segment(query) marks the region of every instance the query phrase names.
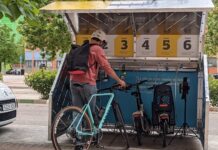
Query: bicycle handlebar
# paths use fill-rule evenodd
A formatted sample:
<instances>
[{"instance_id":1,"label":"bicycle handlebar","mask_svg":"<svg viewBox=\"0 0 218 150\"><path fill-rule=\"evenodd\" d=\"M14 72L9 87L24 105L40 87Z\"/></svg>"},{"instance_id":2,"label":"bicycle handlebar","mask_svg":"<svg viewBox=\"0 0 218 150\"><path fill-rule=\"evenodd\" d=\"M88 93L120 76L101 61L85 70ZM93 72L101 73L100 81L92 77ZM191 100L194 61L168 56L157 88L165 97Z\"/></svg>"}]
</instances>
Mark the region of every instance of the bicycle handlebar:
<instances>
[{"instance_id":1,"label":"bicycle handlebar","mask_svg":"<svg viewBox=\"0 0 218 150\"><path fill-rule=\"evenodd\" d=\"M171 81L167 81L165 82L160 84L154 85L151 87L147 88L148 90L152 90L153 89L157 86L169 84L170 82Z\"/></svg>"},{"instance_id":2,"label":"bicycle handlebar","mask_svg":"<svg viewBox=\"0 0 218 150\"><path fill-rule=\"evenodd\" d=\"M129 83L128 84L126 88L128 90L133 87L136 86L140 85L148 81L149 80L142 80L138 82L133 84Z\"/></svg>"},{"instance_id":3,"label":"bicycle handlebar","mask_svg":"<svg viewBox=\"0 0 218 150\"><path fill-rule=\"evenodd\" d=\"M121 84L115 84L110 87L102 89L99 89L98 92L107 91L115 89L118 90L123 91L128 90L133 87L136 86L140 85L148 81L149 80L142 80L138 82L133 84L131 83L127 83L126 89L125 87L124 89L118 88L120 85Z\"/></svg>"},{"instance_id":4,"label":"bicycle handlebar","mask_svg":"<svg viewBox=\"0 0 218 150\"><path fill-rule=\"evenodd\" d=\"M119 84L115 84L110 87L102 89L99 89L98 92L106 91L115 89L121 85Z\"/></svg>"}]
</instances>

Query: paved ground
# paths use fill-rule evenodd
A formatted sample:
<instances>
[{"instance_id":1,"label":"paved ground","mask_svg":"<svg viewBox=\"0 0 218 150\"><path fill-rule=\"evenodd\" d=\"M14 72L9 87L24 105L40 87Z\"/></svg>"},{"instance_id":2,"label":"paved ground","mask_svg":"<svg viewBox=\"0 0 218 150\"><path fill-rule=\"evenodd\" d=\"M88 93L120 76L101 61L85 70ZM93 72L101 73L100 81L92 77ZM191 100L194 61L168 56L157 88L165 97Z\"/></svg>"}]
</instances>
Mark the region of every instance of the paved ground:
<instances>
[{"instance_id":1,"label":"paved ground","mask_svg":"<svg viewBox=\"0 0 218 150\"><path fill-rule=\"evenodd\" d=\"M48 114L48 104L19 104L17 120L14 123L0 128L0 150L52 150L53 148L51 142L47 140L48 134L47 126ZM178 138L169 146L164 149L169 150L202 150L200 142L197 138L189 137L187 138ZM218 142L218 112L211 112L209 117L210 121L209 140L209 150L217 150ZM134 136L130 136L129 138L131 142L131 149L135 150L150 149L156 150L157 149L162 149L161 144L161 137L154 144L152 141L154 137L144 138L143 145L141 148L136 145L136 140ZM113 136L104 135L103 142L106 146L106 150L122 149L123 145L122 138L117 137ZM91 148L94 149L96 148Z\"/></svg>"},{"instance_id":2,"label":"paved ground","mask_svg":"<svg viewBox=\"0 0 218 150\"><path fill-rule=\"evenodd\" d=\"M210 112L209 117L209 145L208 143L209 150L217 150L218 148L218 112Z\"/></svg>"},{"instance_id":3,"label":"paved ground","mask_svg":"<svg viewBox=\"0 0 218 150\"><path fill-rule=\"evenodd\" d=\"M41 97L41 95L32 89L27 86L24 82L24 76L20 75L4 75L3 78L3 82L9 86L12 90L18 100L39 100Z\"/></svg>"},{"instance_id":4,"label":"paved ground","mask_svg":"<svg viewBox=\"0 0 218 150\"><path fill-rule=\"evenodd\" d=\"M0 150L51 150L53 149L51 141L47 141L48 133L48 104L23 104L19 103L17 119L14 123L0 128ZM4 82L11 87L15 94L18 99L30 99L35 101L39 101L40 95L36 92L26 86L23 81L25 76L4 76ZM164 149L169 150L202 150L201 145L199 140L195 138L189 137L187 138L178 138L169 146ZM209 127L209 150L217 150L218 144L218 112L210 112L209 119L210 122ZM133 135L128 138L131 142L131 149L137 150L146 149L162 149L161 144L161 138L157 139L156 143L153 143L153 137L145 138L144 137L143 146L139 148L136 144L136 139ZM104 143L107 147L104 149L112 150L122 148L123 145L122 138L117 137L109 135L104 135Z\"/></svg>"}]
</instances>

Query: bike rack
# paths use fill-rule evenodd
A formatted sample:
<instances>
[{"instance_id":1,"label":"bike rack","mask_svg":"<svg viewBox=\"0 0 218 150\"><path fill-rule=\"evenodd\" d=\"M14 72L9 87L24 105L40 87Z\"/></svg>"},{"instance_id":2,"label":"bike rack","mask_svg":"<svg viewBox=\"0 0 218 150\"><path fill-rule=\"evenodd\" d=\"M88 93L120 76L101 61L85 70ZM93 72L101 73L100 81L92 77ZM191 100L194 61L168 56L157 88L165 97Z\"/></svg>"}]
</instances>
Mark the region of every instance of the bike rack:
<instances>
[{"instance_id":1,"label":"bike rack","mask_svg":"<svg viewBox=\"0 0 218 150\"><path fill-rule=\"evenodd\" d=\"M206 58L203 54L203 48L205 32L205 26L208 12L213 8L212 0L174 0L173 2L168 0L138 0L106 1L56 1L40 9L42 12L57 13L61 14L65 20L71 33L73 42L79 44L90 38L90 34L97 28L101 28L106 31L108 40L108 49L104 50L113 68L121 75L120 71L124 63L126 67L126 75L125 79L129 82L133 82L142 79L147 79L153 82L161 82L165 80L171 79L176 98L175 106L177 111L177 123L179 127L181 123L182 113L179 113L181 100L180 99L177 86L184 76L188 76L191 86L190 97L194 100L189 102L194 108L187 108L192 117L188 120L193 127L200 131L201 141L205 150L208 148L208 113L209 101ZM66 86L68 82L66 68L65 55L50 93L49 135L51 124L55 114L64 106L70 105L70 94L69 90ZM129 103L129 109L124 108L125 103L120 100L121 108L127 115L123 117L129 122L128 117L134 110L131 106L135 105L130 101L131 97L119 93L118 97L126 98ZM144 91L142 94L147 96L150 100L146 101L148 107L152 98L151 93ZM99 84L102 88L107 85L113 83L110 79L108 82ZM124 52L120 47L125 46L126 41L129 45L124 48ZM109 117L109 122L113 123L113 119ZM169 48L169 43L177 43L171 44ZM150 107L144 109L150 110Z\"/></svg>"}]
</instances>

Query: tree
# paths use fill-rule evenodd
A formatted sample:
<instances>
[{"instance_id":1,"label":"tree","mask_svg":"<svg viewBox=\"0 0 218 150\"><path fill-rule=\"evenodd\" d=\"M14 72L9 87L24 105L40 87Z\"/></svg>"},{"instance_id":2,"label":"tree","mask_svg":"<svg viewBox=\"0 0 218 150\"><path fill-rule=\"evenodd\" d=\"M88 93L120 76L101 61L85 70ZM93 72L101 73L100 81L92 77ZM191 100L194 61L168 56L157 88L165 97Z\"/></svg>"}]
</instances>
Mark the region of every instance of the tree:
<instances>
[{"instance_id":1,"label":"tree","mask_svg":"<svg viewBox=\"0 0 218 150\"><path fill-rule=\"evenodd\" d=\"M209 90L210 88L209 93L210 95L210 99L212 106L218 106L218 80L213 78L214 77L209 77Z\"/></svg>"},{"instance_id":2,"label":"tree","mask_svg":"<svg viewBox=\"0 0 218 150\"><path fill-rule=\"evenodd\" d=\"M18 28L19 33L23 36L26 44L26 48L33 50L37 48L41 49L43 55L46 54L51 57L50 58L50 59L54 59L55 58L57 53L63 53L69 50L70 49L71 41L71 36L65 23L61 15L49 14L42 14L40 13L36 15L35 16L34 22L29 21L25 20L21 22ZM36 7L39 8L49 3L52 0L38 0Z\"/></svg>"},{"instance_id":3,"label":"tree","mask_svg":"<svg viewBox=\"0 0 218 150\"><path fill-rule=\"evenodd\" d=\"M0 73L1 71L1 65L4 61L4 64L12 64L18 62L19 58L19 53L18 49L20 49L20 45L15 43L15 41L14 34L9 34L11 33L11 29L9 28L5 25L4 26L0 26L0 36L1 34L0 39Z\"/></svg>"},{"instance_id":4,"label":"tree","mask_svg":"<svg viewBox=\"0 0 218 150\"><path fill-rule=\"evenodd\" d=\"M62 17L63 16L58 15L44 14L40 14L36 16L37 20L36 22L32 23L29 22L24 20L25 21L20 22L20 25L18 26L18 30L21 35L23 35L24 39L26 43L26 48L33 50L37 48L39 48L43 51L48 55L49 55L51 59L55 58L56 54L60 52L65 52L69 50L71 42L71 37L66 25Z\"/></svg>"},{"instance_id":5,"label":"tree","mask_svg":"<svg viewBox=\"0 0 218 150\"><path fill-rule=\"evenodd\" d=\"M0 0L0 19L5 15L13 21L14 21L22 15L23 16L27 19L34 19L35 13L36 15L39 11L35 6L37 3L42 1L44 0L31 0L31 3L30 0Z\"/></svg>"},{"instance_id":6,"label":"tree","mask_svg":"<svg viewBox=\"0 0 218 150\"><path fill-rule=\"evenodd\" d=\"M209 13L208 18L208 30L206 36L205 47L205 51L209 56L214 55L218 52L218 0L214 0L214 4L215 6L214 10Z\"/></svg>"}]
</instances>

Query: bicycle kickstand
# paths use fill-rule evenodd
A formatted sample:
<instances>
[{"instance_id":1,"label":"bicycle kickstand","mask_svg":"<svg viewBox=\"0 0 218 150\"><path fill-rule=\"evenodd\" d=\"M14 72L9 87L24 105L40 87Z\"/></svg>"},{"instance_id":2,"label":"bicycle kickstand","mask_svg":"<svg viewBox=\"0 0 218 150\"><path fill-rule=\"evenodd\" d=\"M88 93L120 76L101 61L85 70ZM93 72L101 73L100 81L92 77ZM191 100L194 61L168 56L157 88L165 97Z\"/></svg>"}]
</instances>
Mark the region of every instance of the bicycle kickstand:
<instances>
[{"instance_id":1,"label":"bicycle kickstand","mask_svg":"<svg viewBox=\"0 0 218 150\"><path fill-rule=\"evenodd\" d=\"M104 146L100 144L100 141L99 132L96 136L96 143L95 144L96 148L104 149Z\"/></svg>"},{"instance_id":2,"label":"bicycle kickstand","mask_svg":"<svg viewBox=\"0 0 218 150\"><path fill-rule=\"evenodd\" d=\"M96 145L96 148L104 149L104 146L99 143L99 144Z\"/></svg>"}]
</instances>

